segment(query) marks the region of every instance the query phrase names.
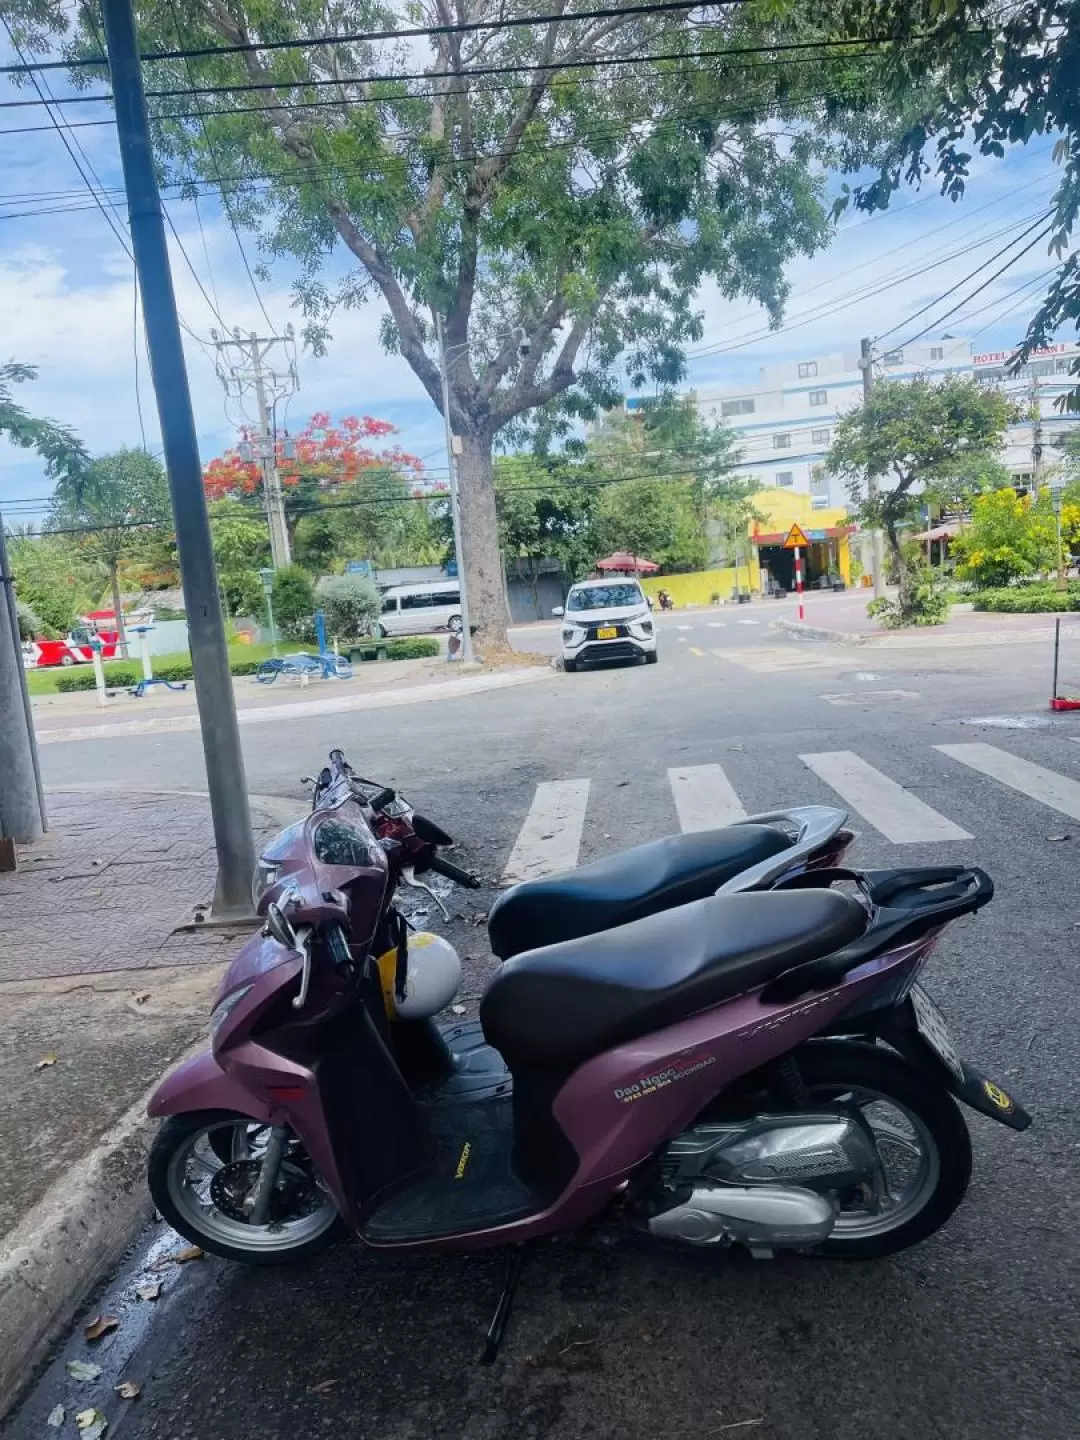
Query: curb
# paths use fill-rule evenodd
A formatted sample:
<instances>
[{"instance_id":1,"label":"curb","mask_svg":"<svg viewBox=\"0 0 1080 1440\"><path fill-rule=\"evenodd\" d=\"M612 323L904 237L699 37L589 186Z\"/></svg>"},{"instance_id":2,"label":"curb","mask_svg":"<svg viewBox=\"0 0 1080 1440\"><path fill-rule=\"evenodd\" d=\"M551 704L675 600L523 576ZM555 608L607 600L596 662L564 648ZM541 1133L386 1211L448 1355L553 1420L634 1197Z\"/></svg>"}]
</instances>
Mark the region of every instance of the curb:
<instances>
[{"instance_id":1,"label":"curb","mask_svg":"<svg viewBox=\"0 0 1080 1440\"><path fill-rule=\"evenodd\" d=\"M145 1113L156 1083L127 1111L109 1127L86 1156L56 1183L0 1242L0 1420L5 1415L53 1343L64 1333L82 1304L126 1250L153 1210L144 1179L148 1152L158 1124ZM177 1063L203 1048L201 1043L169 1063Z\"/></svg>"},{"instance_id":2,"label":"curb","mask_svg":"<svg viewBox=\"0 0 1080 1440\"><path fill-rule=\"evenodd\" d=\"M837 631L809 625L805 623L781 618L769 623L774 627L807 639L820 640L856 646L864 645L880 638L876 635Z\"/></svg>"}]
</instances>

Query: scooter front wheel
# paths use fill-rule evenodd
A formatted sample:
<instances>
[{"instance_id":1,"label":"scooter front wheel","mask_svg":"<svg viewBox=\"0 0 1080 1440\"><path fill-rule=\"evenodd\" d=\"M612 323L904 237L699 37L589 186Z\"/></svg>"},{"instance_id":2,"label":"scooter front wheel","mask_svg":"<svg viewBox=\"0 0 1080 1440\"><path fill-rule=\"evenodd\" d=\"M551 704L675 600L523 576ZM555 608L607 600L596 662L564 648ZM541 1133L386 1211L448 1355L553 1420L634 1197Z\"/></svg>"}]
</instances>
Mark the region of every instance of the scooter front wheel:
<instances>
[{"instance_id":1,"label":"scooter front wheel","mask_svg":"<svg viewBox=\"0 0 1080 1440\"><path fill-rule=\"evenodd\" d=\"M224 1258L251 1264L269 1265L299 1262L318 1254L339 1238L345 1229L332 1200L295 1136L287 1137L271 1194L266 1223L252 1224L251 1203L269 1141L270 1127L230 1111L200 1111L171 1116L161 1127L150 1151L147 1182L156 1208L169 1225L194 1244Z\"/></svg>"}]
</instances>

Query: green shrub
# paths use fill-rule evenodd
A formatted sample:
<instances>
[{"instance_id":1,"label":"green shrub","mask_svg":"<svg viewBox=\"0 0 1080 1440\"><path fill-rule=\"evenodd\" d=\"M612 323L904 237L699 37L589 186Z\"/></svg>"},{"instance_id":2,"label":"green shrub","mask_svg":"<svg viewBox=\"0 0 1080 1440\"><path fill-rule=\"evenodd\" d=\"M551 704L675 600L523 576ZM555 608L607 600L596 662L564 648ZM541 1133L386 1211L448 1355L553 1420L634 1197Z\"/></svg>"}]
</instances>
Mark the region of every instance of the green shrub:
<instances>
[{"instance_id":1,"label":"green shrub","mask_svg":"<svg viewBox=\"0 0 1080 1440\"><path fill-rule=\"evenodd\" d=\"M92 665L87 665L58 673L56 680L56 689L64 693L94 689L96 682ZM134 666L125 664L105 665L105 676L106 686L110 688L120 688L136 684L141 677L141 671Z\"/></svg>"},{"instance_id":2,"label":"green shrub","mask_svg":"<svg viewBox=\"0 0 1080 1440\"><path fill-rule=\"evenodd\" d=\"M313 637L315 601L314 588L309 574L300 566L292 564L274 571L272 597L275 622L280 631L289 638L298 641L306 641Z\"/></svg>"},{"instance_id":3,"label":"green shrub","mask_svg":"<svg viewBox=\"0 0 1080 1440\"><path fill-rule=\"evenodd\" d=\"M381 598L371 580L358 575L346 574L326 577L319 581L315 594L318 605L324 610L329 633L345 640L370 633L377 622L382 610Z\"/></svg>"},{"instance_id":4,"label":"green shrub","mask_svg":"<svg viewBox=\"0 0 1080 1440\"><path fill-rule=\"evenodd\" d=\"M947 618L952 599L946 590L934 586L932 579L926 574L921 573L913 577L907 608L901 608L899 602L883 597L871 601L867 606L867 613L870 617L879 619L888 628L899 628L909 626L929 626L943 623Z\"/></svg>"},{"instance_id":5,"label":"green shrub","mask_svg":"<svg viewBox=\"0 0 1080 1440\"><path fill-rule=\"evenodd\" d=\"M27 603L17 599L16 606L20 640L33 640L41 636L48 638L55 638L55 632L50 634L49 629L36 611Z\"/></svg>"},{"instance_id":6,"label":"green shrub","mask_svg":"<svg viewBox=\"0 0 1080 1440\"><path fill-rule=\"evenodd\" d=\"M258 659L241 658L243 659L231 659L230 664L230 671L233 676L247 676L254 675L262 662Z\"/></svg>"},{"instance_id":7,"label":"green shrub","mask_svg":"<svg viewBox=\"0 0 1080 1440\"><path fill-rule=\"evenodd\" d=\"M1080 585L1070 584L1064 592L1055 586L1044 584L1028 585L1011 588L990 589L976 592L971 598L974 610L998 613L1058 613L1080 610Z\"/></svg>"},{"instance_id":8,"label":"green shrub","mask_svg":"<svg viewBox=\"0 0 1080 1440\"><path fill-rule=\"evenodd\" d=\"M437 657L440 652L439 642L432 637L414 636L385 642L386 656L388 660L400 660Z\"/></svg>"},{"instance_id":9,"label":"green shrub","mask_svg":"<svg viewBox=\"0 0 1080 1440\"><path fill-rule=\"evenodd\" d=\"M172 682L190 681L193 673L191 660L157 665L152 662L155 679Z\"/></svg>"}]
</instances>

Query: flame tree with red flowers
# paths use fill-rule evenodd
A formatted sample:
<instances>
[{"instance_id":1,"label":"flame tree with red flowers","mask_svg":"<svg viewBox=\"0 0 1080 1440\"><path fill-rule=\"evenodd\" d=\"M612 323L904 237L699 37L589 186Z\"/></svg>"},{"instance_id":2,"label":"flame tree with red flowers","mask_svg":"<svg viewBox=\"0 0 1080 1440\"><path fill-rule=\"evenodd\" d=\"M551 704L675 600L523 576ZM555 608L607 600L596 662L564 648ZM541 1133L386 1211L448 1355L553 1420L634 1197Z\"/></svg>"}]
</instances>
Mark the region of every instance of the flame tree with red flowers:
<instances>
[{"instance_id":1,"label":"flame tree with red flowers","mask_svg":"<svg viewBox=\"0 0 1080 1440\"><path fill-rule=\"evenodd\" d=\"M346 416L335 424L328 412L317 412L289 444L284 436L278 438L278 461L288 533L295 561L314 571L330 571L339 560L368 559L382 566L429 562L439 557L440 545L432 531L430 511L444 485L426 483L423 462L397 445L377 446L397 433L392 423L368 416ZM209 501L238 503L252 508L265 506L261 466L242 458L239 447L208 463L203 478ZM242 440L252 442L253 434L243 431Z\"/></svg>"}]
</instances>

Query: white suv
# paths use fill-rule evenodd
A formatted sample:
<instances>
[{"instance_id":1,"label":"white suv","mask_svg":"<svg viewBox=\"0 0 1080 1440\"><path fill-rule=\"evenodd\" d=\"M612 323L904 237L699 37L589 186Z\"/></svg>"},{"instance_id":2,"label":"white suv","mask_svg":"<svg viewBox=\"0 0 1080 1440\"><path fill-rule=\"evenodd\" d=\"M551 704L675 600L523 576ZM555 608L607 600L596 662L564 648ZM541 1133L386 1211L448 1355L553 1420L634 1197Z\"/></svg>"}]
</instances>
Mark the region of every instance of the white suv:
<instances>
[{"instance_id":1,"label":"white suv","mask_svg":"<svg viewBox=\"0 0 1080 1440\"><path fill-rule=\"evenodd\" d=\"M575 672L581 664L595 661L644 658L647 664L655 664L658 658L655 629L646 598L638 582L633 579L602 579L579 582L570 589L565 607L556 607L552 613L564 619L561 635L563 667L568 672Z\"/></svg>"}]
</instances>

